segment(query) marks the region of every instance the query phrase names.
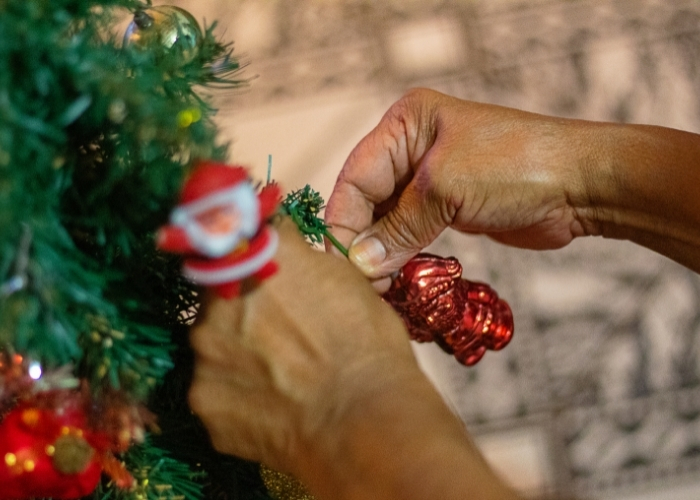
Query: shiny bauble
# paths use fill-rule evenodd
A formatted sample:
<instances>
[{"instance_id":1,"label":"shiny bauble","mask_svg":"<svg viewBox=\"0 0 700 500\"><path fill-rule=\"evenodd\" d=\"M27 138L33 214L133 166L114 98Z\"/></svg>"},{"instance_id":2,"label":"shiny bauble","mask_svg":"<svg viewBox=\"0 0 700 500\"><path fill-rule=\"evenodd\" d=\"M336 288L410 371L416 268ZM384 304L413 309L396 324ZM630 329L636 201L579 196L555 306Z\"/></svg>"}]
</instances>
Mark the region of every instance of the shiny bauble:
<instances>
[{"instance_id":1,"label":"shiny bauble","mask_svg":"<svg viewBox=\"0 0 700 500\"><path fill-rule=\"evenodd\" d=\"M488 284L462 279L462 267L456 258L420 253L403 266L392 282L389 290L381 297L396 310L403 319L411 338L419 342L434 341L445 351L453 355L461 363L468 366L476 364L488 350L496 351L506 347L513 335L513 315L510 307Z\"/></svg>"},{"instance_id":2,"label":"shiny bauble","mask_svg":"<svg viewBox=\"0 0 700 500\"><path fill-rule=\"evenodd\" d=\"M192 61L198 54L203 38L203 33L196 19L186 10L173 6L155 6L136 12L124 35L124 45L157 52L163 52L176 55L179 64L184 65Z\"/></svg>"},{"instance_id":3,"label":"shiny bauble","mask_svg":"<svg viewBox=\"0 0 700 500\"><path fill-rule=\"evenodd\" d=\"M78 392L57 392L37 396L36 401L22 402L5 415L0 423L0 500L10 500L51 497L57 500L77 499L91 494L97 487L103 471L94 449L103 437L89 430L87 423L88 418Z\"/></svg>"}]
</instances>

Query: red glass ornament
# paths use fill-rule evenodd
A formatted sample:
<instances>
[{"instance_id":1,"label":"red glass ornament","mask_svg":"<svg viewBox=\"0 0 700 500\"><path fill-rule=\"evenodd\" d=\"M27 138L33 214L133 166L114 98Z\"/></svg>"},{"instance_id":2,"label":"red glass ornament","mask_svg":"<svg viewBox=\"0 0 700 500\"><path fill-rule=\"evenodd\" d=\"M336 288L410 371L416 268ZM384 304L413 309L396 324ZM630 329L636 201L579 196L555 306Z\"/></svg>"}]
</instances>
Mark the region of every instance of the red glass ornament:
<instances>
[{"instance_id":1,"label":"red glass ornament","mask_svg":"<svg viewBox=\"0 0 700 500\"><path fill-rule=\"evenodd\" d=\"M54 456L59 438L69 436L87 443L89 436L84 433L86 418L82 407L74 401L64 401L60 408L48 408L35 404L20 404L4 417L0 425L0 499L5 500L51 497L62 499L78 498L87 495L94 490L101 476L101 467L97 461L91 458L84 463L81 470L70 474L59 471L54 462ZM94 449L89 454L95 456Z\"/></svg>"},{"instance_id":2,"label":"red glass ornament","mask_svg":"<svg viewBox=\"0 0 700 500\"><path fill-rule=\"evenodd\" d=\"M108 470L106 466L115 460L108 445L112 440L108 434L94 429L89 424L89 402L80 391L54 391L40 394L32 399L20 402L0 420L0 500L17 500L48 497L64 500L81 498L94 491L105 469L119 487L124 488L132 487L133 479L121 464Z\"/></svg>"},{"instance_id":3,"label":"red glass ornament","mask_svg":"<svg viewBox=\"0 0 700 500\"><path fill-rule=\"evenodd\" d=\"M435 341L444 351L454 355L459 362L468 366L476 364L488 350L500 350L510 342L513 334L513 316L509 306L488 284L462 279L462 266L455 257L442 257L422 252L409 261L399 272L388 291L382 296L403 318L412 339L421 342Z\"/></svg>"}]
</instances>

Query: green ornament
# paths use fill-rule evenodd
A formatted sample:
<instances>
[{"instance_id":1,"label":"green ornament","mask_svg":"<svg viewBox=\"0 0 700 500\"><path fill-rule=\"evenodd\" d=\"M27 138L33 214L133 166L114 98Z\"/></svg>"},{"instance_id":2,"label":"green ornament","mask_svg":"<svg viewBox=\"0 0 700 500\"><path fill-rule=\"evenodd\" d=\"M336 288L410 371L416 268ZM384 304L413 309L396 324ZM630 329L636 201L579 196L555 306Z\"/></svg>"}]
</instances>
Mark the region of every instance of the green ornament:
<instances>
[{"instance_id":1,"label":"green ornament","mask_svg":"<svg viewBox=\"0 0 700 500\"><path fill-rule=\"evenodd\" d=\"M157 6L137 11L127 29L124 36L124 46L130 46L145 50L160 51L179 54L179 62L183 65L192 61L198 54L202 43L203 33L196 19L188 12L181 8L173 6Z\"/></svg>"}]
</instances>

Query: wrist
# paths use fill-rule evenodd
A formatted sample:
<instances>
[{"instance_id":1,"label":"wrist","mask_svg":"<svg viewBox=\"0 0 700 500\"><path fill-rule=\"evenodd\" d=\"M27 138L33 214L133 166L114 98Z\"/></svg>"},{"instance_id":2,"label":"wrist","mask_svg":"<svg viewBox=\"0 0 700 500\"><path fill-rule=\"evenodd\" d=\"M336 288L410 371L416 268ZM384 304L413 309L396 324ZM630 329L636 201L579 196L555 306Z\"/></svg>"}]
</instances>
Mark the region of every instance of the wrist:
<instances>
[{"instance_id":1,"label":"wrist","mask_svg":"<svg viewBox=\"0 0 700 500\"><path fill-rule=\"evenodd\" d=\"M580 189L569 198L585 234L632 241L659 252L696 270L700 270L700 199L695 191L700 183L700 169L697 162L700 157L700 135L662 127L605 123L590 123L582 128L582 141L586 145L577 165Z\"/></svg>"},{"instance_id":2,"label":"wrist","mask_svg":"<svg viewBox=\"0 0 700 500\"><path fill-rule=\"evenodd\" d=\"M303 481L319 499L350 500L372 498L377 500L392 499L412 500L429 498L462 499L465 495L483 500L516 498L508 488L494 475L470 440L461 421L451 413L430 383L417 369L397 370L391 365L392 374L352 403L328 432L315 441L298 472Z\"/></svg>"},{"instance_id":3,"label":"wrist","mask_svg":"<svg viewBox=\"0 0 700 500\"><path fill-rule=\"evenodd\" d=\"M614 124L573 120L568 137L561 141L562 146L567 148L572 156L567 161L567 175L562 179L565 196L582 230L581 236L600 236L607 221L614 218L611 209L615 207L622 191L619 176L620 172L616 165L616 142L608 136L616 128Z\"/></svg>"}]
</instances>

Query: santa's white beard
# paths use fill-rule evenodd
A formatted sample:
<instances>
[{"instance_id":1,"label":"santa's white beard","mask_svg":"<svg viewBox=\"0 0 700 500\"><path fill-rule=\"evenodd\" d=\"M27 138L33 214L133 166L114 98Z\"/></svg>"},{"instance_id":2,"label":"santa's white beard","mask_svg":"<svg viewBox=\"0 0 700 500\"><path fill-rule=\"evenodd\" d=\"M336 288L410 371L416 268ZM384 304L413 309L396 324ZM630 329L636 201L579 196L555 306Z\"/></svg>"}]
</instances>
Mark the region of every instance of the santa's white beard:
<instances>
[{"instance_id":1,"label":"santa's white beard","mask_svg":"<svg viewBox=\"0 0 700 500\"><path fill-rule=\"evenodd\" d=\"M193 247L203 254L209 257L215 258L223 256L234 250L246 237L240 229L233 233L220 235L220 234L214 235L205 231L198 223L194 223L185 228L188 236Z\"/></svg>"},{"instance_id":2,"label":"santa's white beard","mask_svg":"<svg viewBox=\"0 0 700 500\"><path fill-rule=\"evenodd\" d=\"M192 247L199 252L211 258L221 257L233 251L241 242L254 236L259 227L259 202L254 188L249 184L243 184L232 188L216 192L207 197L177 208L173 213L171 222L183 228ZM238 212L240 225L228 233L210 232L196 219L198 215L210 210L229 207L233 208Z\"/></svg>"}]
</instances>

